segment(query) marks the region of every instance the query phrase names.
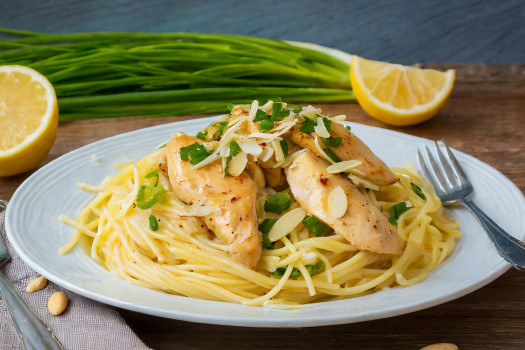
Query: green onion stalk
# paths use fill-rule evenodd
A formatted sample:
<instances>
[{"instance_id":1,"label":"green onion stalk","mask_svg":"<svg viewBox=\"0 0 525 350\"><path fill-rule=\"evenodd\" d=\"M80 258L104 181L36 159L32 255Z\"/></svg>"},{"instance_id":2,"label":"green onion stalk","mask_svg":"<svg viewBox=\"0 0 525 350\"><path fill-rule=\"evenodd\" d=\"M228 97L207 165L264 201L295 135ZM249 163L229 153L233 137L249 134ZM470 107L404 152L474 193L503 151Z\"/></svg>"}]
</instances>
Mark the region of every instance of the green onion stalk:
<instances>
[{"instance_id":1,"label":"green onion stalk","mask_svg":"<svg viewBox=\"0 0 525 350\"><path fill-rule=\"evenodd\" d=\"M225 34L108 32L51 34L0 28L0 65L21 65L31 67L46 76L54 86L58 99L61 120L114 117L138 115L143 116L168 116L197 113L201 114L226 113L227 103L248 104L255 99L264 100L280 97L291 103L338 102L356 102L349 80L349 65L326 54L275 40Z\"/></svg>"}]
</instances>

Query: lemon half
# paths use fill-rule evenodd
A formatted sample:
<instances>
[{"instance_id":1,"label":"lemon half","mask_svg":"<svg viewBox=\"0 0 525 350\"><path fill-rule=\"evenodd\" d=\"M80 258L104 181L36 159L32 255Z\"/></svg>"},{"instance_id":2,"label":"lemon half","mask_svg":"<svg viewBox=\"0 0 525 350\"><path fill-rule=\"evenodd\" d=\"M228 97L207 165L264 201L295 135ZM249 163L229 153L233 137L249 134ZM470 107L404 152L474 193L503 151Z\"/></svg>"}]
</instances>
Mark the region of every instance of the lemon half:
<instances>
[{"instance_id":1,"label":"lemon half","mask_svg":"<svg viewBox=\"0 0 525 350\"><path fill-rule=\"evenodd\" d=\"M42 75L31 68L20 66L0 66L0 176L8 176L21 173L36 167L44 159L54 143L58 125L58 106L55 92L50 82Z\"/></svg>"},{"instance_id":2,"label":"lemon half","mask_svg":"<svg viewBox=\"0 0 525 350\"><path fill-rule=\"evenodd\" d=\"M449 70L442 72L431 69L425 69L364 59L353 55L350 71L350 76L353 90L360 105L369 115L388 124L399 126L415 124L422 122L434 116L443 106L451 93L455 77L455 70Z\"/></svg>"}]
</instances>

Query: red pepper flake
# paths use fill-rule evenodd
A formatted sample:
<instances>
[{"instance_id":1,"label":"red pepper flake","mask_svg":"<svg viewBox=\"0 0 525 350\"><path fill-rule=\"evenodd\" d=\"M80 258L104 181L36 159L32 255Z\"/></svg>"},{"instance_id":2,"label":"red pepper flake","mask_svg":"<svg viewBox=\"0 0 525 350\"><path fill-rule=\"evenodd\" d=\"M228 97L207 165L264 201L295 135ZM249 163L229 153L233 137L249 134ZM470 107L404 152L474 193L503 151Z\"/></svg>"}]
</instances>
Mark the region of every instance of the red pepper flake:
<instances>
[{"instance_id":1,"label":"red pepper flake","mask_svg":"<svg viewBox=\"0 0 525 350\"><path fill-rule=\"evenodd\" d=\"M236 197L232 197L231 200L231 202L234 202L240 198Z\"/></svg>"},{"instance_id":2,"label":"red pepper flake","mask_svg":"<svg viewBox=\"0 0 525 350\"><path fill-rule=\"evenodd\" d=\"M328 181L328 178L325 178L321 176L320 179L320 181L322 185L326 185Z\"/></svg>"}]
</instances>

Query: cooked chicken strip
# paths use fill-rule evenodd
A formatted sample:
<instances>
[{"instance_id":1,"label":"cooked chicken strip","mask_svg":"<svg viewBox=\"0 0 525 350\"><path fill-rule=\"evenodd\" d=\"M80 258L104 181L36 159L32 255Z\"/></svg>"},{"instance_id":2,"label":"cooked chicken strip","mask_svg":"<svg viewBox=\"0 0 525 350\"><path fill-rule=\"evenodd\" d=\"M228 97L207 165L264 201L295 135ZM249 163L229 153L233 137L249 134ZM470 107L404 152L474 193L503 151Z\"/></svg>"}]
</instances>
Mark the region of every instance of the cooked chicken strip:
<instances>
[{"instance_id":1,"label":"cooked chicken strip","mask_svg":"<svg viewBox=\"0 0 525 350\"><path fill-rule=\"evenodd\" d=\"M385 216L375 207L371 205L349 179L340 174L330 174L326 168L328 164L311 152L306 152L299 155L290 166L287 171L287 179L294 197L308 214L313 215L334 229L336 233L342 236L358 249L381 253L399 253L401 249L401 242L395 228L389 222ZM339 219L330 214L328 198L332 190L339 186L344 190L348 201L347 210Z\"/></svg>"},{"instance_id":2,"label":"cooked chicken strip","mask_svg":"<svg viewBox=\"0 0 525 350\"><path fill-rule=\"evenodd\" d=\"M383 186L391 184L397 181L397 178L381 159L380 159L356 136L339 123L333 122L331 125L331 130L330 134L333 138L342 137L342 142L339 146L330 148L342 161L349 160L357 160L363 163L355 168L365 174L365 179L379 186ZM315 132L309 135L300 131L299 126L295 126L290 131L290 139L295 143L317 154L318 152L316 147L314 137L318 135ZM321 145L324 147L320 139Z\"/></svg>"},{"instance_id":3,"label":"cooked chicken strip","mask_svg":"<svg viewBox=\"0 0 525 350\"><path fill-rule=\"evenodd\" d=\"M253 181L246 172L236 177L223 175L221 163L216 162L195 170L189 161L181 160L180 149L196 142L203 143L201 140L178 132L172 136L166 147L166 151L169 179L174 190L180 199L188 203L196 203L219 207L221 212L202 217L203 223L225 244L231 244L230 253L234 260L250 268L254 268L259 260L262 248L260 235L258 231L256 210L255 209L256 187Z\"/></svg>"}]
</instances>

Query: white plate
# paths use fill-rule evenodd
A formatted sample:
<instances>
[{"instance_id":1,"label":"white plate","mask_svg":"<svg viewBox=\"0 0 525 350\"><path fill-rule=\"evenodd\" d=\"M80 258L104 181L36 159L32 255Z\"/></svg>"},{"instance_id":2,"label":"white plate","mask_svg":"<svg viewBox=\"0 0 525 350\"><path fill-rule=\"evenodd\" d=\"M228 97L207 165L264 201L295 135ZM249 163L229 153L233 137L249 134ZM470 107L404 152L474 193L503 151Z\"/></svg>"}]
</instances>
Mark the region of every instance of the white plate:
<instances>
[{"instance_id":1,"label":"white plate","mask_svg":"<svg viewBox=\"0 0 525 350\"><path fill-rule=\"evenodd\" d=\"M91 259L80 246L65 255L59 255L58 249L70 240L75 230L56 219L60 213L74 217L94 195L78 189L75 184L79 181L97 185L106 175L115 173L114 164L119 161L136 159L148 153L174 133L181 131L192 134L204 128L213 119L207 118L161 125L111 137L88 145L62 156L37 171L20 186L9 203L6 215L6 226L8 238L21 258L40 274L63 287L86 297L125 309L163 317L195 322L226 325L268 327L306 327L356 322L394 316L430 307L462 296L487 284L505 272L509 267L497 253L476 220L463 207L450 210L451 217L459 221L463 234L453 255L434 271L421 283L408 287L398 287L357 298L312 304L309 308L287 311L200 300L177 296L132 285L114 276ZM455 153L474 185L476 203L510 234L523 239L525 223L525 199L519 189L503 175L488 165L464 153ZM388 130L351 123L354 132L360 137L390 166L402 166L411 161L416 164L416 147L431 143L428 140ZM90 160L94 153L102 160L98 162Z\"/></svg>"}]
</instances>

